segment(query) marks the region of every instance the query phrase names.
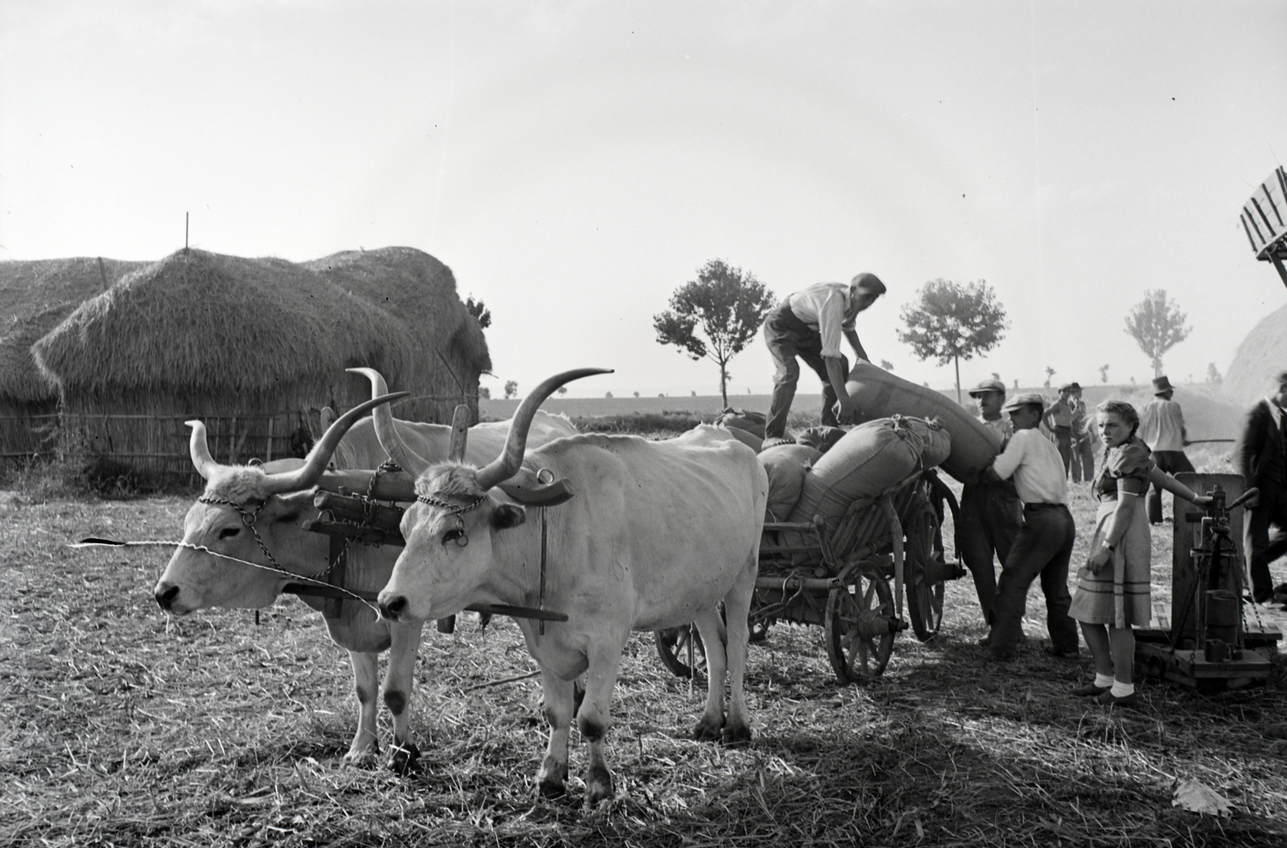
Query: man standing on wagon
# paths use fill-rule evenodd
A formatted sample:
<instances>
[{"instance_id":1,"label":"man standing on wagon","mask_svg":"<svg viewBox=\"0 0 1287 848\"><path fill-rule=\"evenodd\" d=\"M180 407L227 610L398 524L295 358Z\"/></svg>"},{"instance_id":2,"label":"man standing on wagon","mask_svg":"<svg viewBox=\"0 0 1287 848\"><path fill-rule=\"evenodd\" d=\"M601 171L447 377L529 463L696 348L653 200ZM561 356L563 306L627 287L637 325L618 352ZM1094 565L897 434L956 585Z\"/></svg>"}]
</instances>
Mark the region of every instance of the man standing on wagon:
<instances>
[{"instance_id":1,"label":"man standing on wagon","mask_svg":"<svg viewBox=\"0 0 1287 848\"><path fill-rule=\"evenodd\" d=\"M794 396L800 373L798 356L819 376L823 383L821 423L826 426L854 423L857 411L845 388L850 363L840 349L842 335L860 360L869 361L855 330L855 318L887 290L880 279L869 273L859 273L848 283L818 283L790 295L767 315L764 325L764 338L775 364L774 387L765 432L766 448L771 440L784 438L787 418Z\"/></svg>"},{"instance_id":2,"label":"man standing on wagon","mask_svg":"<svg viewBox=\"0 0 1287 848\"><path fill-rule=\"evenodd\" d=\"M1057 657L1074 658L1078 652L1078 628L1068 613L1072 601L1068 586L1068 570L1075 539L1075 524L1067 505L1066 469L1058 449L1038 430L1043 417L1044 400L1039 393L1018 394L1004 406L1016 428L1004 450L985 472L986 479L1013 479L1019 497L1023 502L1024 521L1005 560L998 583L990 645L993 657L1002 662L1016 657L1028 590L1038 576L1047 602L1047 626L1051 641L1046 652Z\"/></svg>"}]
</instances>

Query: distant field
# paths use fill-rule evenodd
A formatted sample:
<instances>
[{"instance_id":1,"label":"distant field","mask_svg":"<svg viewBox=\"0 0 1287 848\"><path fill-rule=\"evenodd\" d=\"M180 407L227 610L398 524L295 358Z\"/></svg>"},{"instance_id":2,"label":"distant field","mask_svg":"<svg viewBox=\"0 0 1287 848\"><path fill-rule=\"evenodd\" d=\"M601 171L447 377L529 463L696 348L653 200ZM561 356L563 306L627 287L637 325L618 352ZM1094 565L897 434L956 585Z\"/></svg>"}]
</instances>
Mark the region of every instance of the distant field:
<instances>
[{"instance_id":1,"label":"distant field","mask_svg":"<svg viewBox=\"0 0 1287 848\"><path fill-rule=\"evenodd\" d=\"M542 405L547 411L565 414L572 418L585 418L683 412L713 416L724 409L720 396L675 396L660 397L566 398L553 397ZM1183 406L1190 439L1233 438L1243 409L1203 386L1179 386L1174 399ZM1151 385L1137 386L1085 385L1082 396L1092 408L1109 397L1127 400L1138 408L1152 399ZM820 413L820 395L815 386L806 380L801 382L806 388L798 393L792 406L794 413L816 418ZM480 417L484 420L504 420L512 415L521 399L480 400ZM767 413L771 397L766 394L730 395L729 406L738 409ZM1038 387L1018 390L1040 392L1050 399L1057 397L1057 390ZM954 397L955 390L942 391L948 397Z\"/></svg>"}]
</instances>

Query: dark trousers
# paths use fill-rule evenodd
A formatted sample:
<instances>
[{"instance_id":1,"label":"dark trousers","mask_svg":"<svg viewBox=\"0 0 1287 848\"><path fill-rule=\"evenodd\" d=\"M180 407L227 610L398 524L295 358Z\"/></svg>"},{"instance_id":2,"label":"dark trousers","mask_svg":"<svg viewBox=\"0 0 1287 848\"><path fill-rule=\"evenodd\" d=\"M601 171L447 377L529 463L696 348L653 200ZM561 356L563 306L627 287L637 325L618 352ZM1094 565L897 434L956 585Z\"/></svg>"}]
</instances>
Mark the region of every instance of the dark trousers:
<instances>
[{"instance_id":1,"label":"dark trousers","mask_svg":"<svg viewBox=\"0 0 1287 848\"><path fill-rule=\"evenodd\" d=\"M959 510L960 520L959 534L960 556L972 574L984 620L987 624L992 624L997 584L993 556L1002 564L1007 560L1015 538L1023 524L1023 510L1012 481L969 483L963 487Z\"/></svg>"},{"instance_id":2,"label":"dark trousers","mask_svg":"<svg viewBox=\"0 0 1287 848\"><path fill-rule=\"evenodd\" d=\"M1161 470L1171 474L1182 472L1194 472L1194 468L1183 451L1174 451L1161 450L1152 452L1152 457L1157 467ZM1162 489L1154 482L1149 491L1147 497L1147 513L1150 523L1157 524L1161 523L1163 519Z\"/></svg>"},{"instance_id":3,"label":"dark trousers","mask_svg":"<svg viewBox=\"0 0 1287 848\"><path fill-rule=\"evenodd\" d=\"M1074 482L1093 482L1095 475L1095 453L1094 440L1088 433L1079 439L1074 438L1071 457L1071 477Z\"/></svg>"},{"instance_id":4,"label":"dark trousers","mask_svg":"<svg viewBox=\"0 0 1287 848\"><path fill-rule=\"evenodd\" d=\"M1028 589L1039 576L1047 607L1047 625L1053 649L1071 653L1078 648L1078 626L1068 614L1072 599L1068 587L1069 564L1075 540L1075 526L1070 511L1063 505L1030 505L1024 508L1024 525L1018 534L1003 567L998 585L991 645L994 654L1013 653L1019 642Z\"/></svg>"},{"instance_id":5,"label":"dark trousers","mask_svg":"<svg viewBox=\"0 0 1287 848\"><path fill-rule=\"evenodd\" d=\"M821 354L822 342L821 335L795 315L786 301L770 312L764 323L764 337L775 366L774 385L764 438L782 438L785 434L787 418L795 393L800 373L797 357L805 362L822 380L822 406L821 423L825 426L839 426L834 407L838 399L827 372L825 361ZM842 374L848 375L849 363L846 357L840 356Z\"/></svg>"},{"instance_id":6,"label":"dark trousers","mask_svg":"<svg viewBox=\"0 0 1287 848\"><path fill-rule=\"evenodd\" d=\"M1271 480L1262 480L1256 484L1259 491L1259 503L1254 509L1247 510L1244 516L1244 549L1249 562L1253 599L1262 602L1272 597L1274 587L1269 567L1270 563L1287 553L1287 492L1281 484Z\"/></svg>"},{"instance_id":7,"label":"dark trousers","mask_svg":"<svg viewBox=\"0 0 1287 848\"><path fill-rule=\"evenodd\" d=\"M1064 468L1065 477L1069 476L1072 459L1073 445L1071 426L1056 426L1055 431L1056 443Z\"/></svg>"}]
</instances>

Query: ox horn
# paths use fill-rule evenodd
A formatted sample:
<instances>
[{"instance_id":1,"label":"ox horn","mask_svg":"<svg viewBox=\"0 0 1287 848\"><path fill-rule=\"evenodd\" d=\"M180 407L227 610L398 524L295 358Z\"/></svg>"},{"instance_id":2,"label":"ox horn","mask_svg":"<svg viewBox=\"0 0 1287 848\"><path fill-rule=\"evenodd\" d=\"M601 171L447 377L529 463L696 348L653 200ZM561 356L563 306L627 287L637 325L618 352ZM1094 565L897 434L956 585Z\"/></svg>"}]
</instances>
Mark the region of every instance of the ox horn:
<instances>
[{"instance_id":1,"label":"ox horn","mask_svg":"<svg viewBox=\"0 0 1287 848\"><path fill-rule=\"evenodd\" d=\"M542 402L561 386L576 379L599 374L613 373L612 369L583 368L568 371L552 376L540 384L522 401L512 419L506 444L501 456L478 471L476 479L480 488L485 491L516 474L524 456L528 431L537 410Z\"/></svg>"},{"instance_id":2,"label":"ox horn","mask_svg":"<svg viewBox=\"0 0 1287 848\"><path fill-rule=\"evenodd\" d=\"M422 456L403 440L397 430L395 420L389 407L384 405L371 411L375 433L382 448L395 463L416 477L431 464L429 460ZM382 374L373 368L364 367L346 368L349 373L361 374L371 381L373 398L388 393L387 384Z\"/></svg>"},{"instance_id":3,"label":"ox horn","mask_svg":"<svg viewBox=\"0 0 1287 848\"><path fill-rule=\"evenodd\" d=\"M297 470L269 475L265 481L265 491L269 494L303 490L315 484L320 478L340 441L354 423L368 412L382 405L407 396L410 392L400 392L384 395L364 402L347 411L332 423L305 458L304 465Z\"/></svg>"},{"instance_id":4,"label":"ox horn","mask_svg":"<svg viewBox=\"0 0 1287 848\"><path fill-rule=\"evenodd\" d=\"M195 468L203 479L209 480L213 472L221 466L213 458L208 447L207 432L202 420L189 420L184 423L192 429L190 440L190 455Z\"/></svg>"}]
</instances>

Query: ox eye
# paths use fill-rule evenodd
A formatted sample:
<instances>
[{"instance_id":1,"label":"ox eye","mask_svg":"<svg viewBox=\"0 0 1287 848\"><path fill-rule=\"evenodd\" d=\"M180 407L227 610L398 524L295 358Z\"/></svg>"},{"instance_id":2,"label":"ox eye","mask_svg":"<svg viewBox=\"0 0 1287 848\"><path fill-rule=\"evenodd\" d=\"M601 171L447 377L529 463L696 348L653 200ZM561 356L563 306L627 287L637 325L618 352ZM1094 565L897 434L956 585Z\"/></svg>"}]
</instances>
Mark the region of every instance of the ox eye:
<instances>
[{"instance_id":1,"label":"ox eye","mask_svg":"<svg viewBox=\"0 0 1287 848\"><path fill-rule=\"evenodd\" d=\"M464 530L457 528L453 528L443 532L442 543L445 545L450 542L454 542L458 547L464 547L468 545L468 537Z\"/></svg>"},{"instance_id":2,"label":"ox eye","mask_svg":"<svg viewBox=\"0 0 1287 848\"><path fill-rule=\"evenodd\" d=\"M233 538L239 535L241 531L241 527L229 527L220 531L219 538L221 540Z\"/></svg>"}]
</instances>

